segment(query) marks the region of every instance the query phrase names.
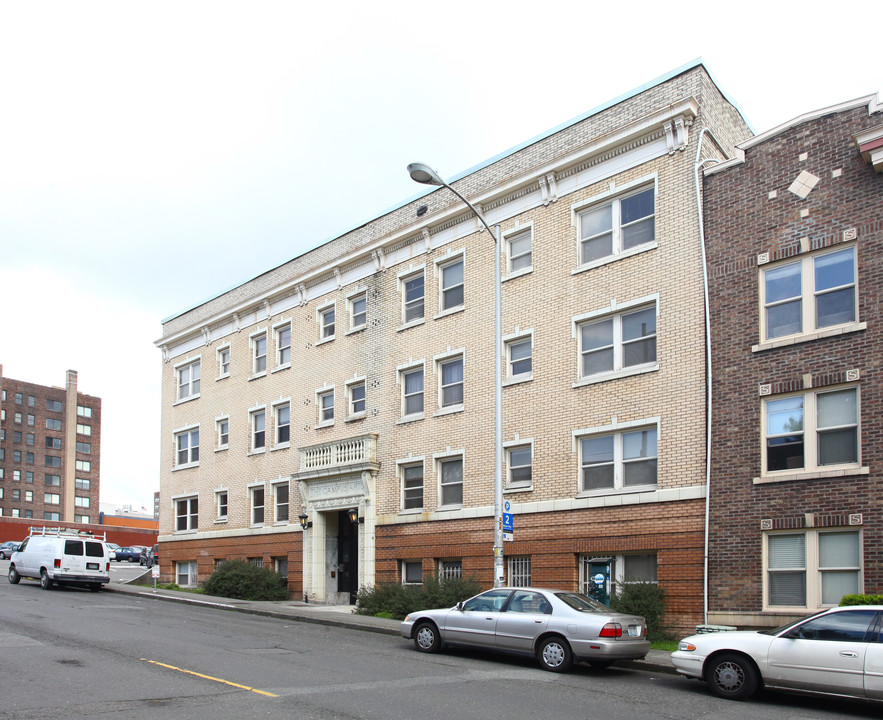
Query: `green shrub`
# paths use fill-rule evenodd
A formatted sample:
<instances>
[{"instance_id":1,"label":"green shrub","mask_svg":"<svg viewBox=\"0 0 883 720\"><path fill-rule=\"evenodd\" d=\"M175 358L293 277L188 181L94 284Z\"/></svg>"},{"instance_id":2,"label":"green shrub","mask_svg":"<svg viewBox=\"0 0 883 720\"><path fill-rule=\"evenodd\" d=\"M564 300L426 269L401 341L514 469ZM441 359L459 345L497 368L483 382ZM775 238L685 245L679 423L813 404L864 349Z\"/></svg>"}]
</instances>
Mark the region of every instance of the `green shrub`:
<instances>
[{"instance_id":1,"label":"green shrub","mask_svg":"<svg viewBox=\"0 0 883 720\"><path fill-rule=\"evenodd\" d=\"M883 604L883 594L852 594L843 596L839 604L841 606L866 605L879 605Z\"/></svg>"},{"instance_id":2,"label":"green shrub","mask_svg":"<svg viewBox=\"0 0 883 720\"><path fill-rule=\"evenodd\" d=\"M628 583L621 586L619 595L611 598L611 608L618 612L643 616L647 622L648 634L648 639L652 642L668 640L671 636L664 623L666 607L665 590L654 583Z\"/></svg>"},{"instance_id":3,"label":"green shrub","mask_svg":"<svg viewBox=\"0 0 883 720\"><path fill-rule=\"evenodd\" d=\"M404 585L398 582L386 582L370 587L362 587L357 594L357 614L403 619L409 612L426 609L453 607L456 603L479 593L482 587L474 578L440 580L433 576L426 578L422 586Z\"/></svg>"},{"instance_id":4,"label":"green shrub","mask_svg":"<svg viewBox=\"0 0 883 720\"><path fill-rule=\"evenodd\" d=\"M266 568L260 568L250 563L240 560L229 560L220 564L204 585L205 594L239 599L265 601L290 599L286 580L277 573Z\"/></svg>"}]
</instances>

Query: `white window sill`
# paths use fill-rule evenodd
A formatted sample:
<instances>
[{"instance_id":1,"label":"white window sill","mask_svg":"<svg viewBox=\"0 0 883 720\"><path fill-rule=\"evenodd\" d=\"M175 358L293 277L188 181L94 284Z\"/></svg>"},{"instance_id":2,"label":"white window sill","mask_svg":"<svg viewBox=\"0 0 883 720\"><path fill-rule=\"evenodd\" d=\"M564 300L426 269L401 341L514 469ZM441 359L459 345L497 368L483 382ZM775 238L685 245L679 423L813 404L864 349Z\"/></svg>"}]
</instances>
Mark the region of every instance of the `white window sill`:
<instances>
[{"instance_id":1,"label":"white window sill","mask_svg":"<svg viewBox=\"0 0 883 720\"><path fill-rule=\"evenodd\" d=\"M525 374L511 377L503 381L502 386L506 387L519 384L526 382L532 381L533 377L532 373L527 373Z\"/></svg>"},{"instance_id":2,"label":"white window sill","mask_svg":"<svg viewBox=\"0 0 883 720\"><path fill-rule=\"evenodd\" d=\"M358 413L349 416L343 421L347 423L353 422L367 418L367 411L362 412Z\"/></svg>"},{"instance_id":3,"label":"white window sill","mask_svg":"<svg viewBox=\"0 0 883 720\"><path fill-rule=\"evenodd\" d=\"M359 326L352 328L345 333L347 336L359 333L365 331L367 328L367 323Z\"/></svg>"},{"instance_id":4,"label":"white window sill","mask_svg":"<svg viewBox=\"0 0 883 720\"><path fill-rule=\"evenodd\" d=\"M199 466L199 462L198 461L175 466L172 470L172 472L176 472L182 470L191 469Z\"/></svg>"},{"instance_id":5,"label":"white window sill","mask_svg":"<svg viewBox=\"0 0 883 720\"><path fill-rule=\"evenodd\" d=\"M433 417L438 417L462 412L464 411L464 407L463 403L458 405L442 408L433 414Z\"/></svg>"},{"instance_id":6,"label":"white window sill","mask_svg":"<svg viewBox=\"0 0 883 720\"><path fill-rule=\"evenodd\" d=\"M262 448L253 449L249 451L248 456L262 455L266 452L266 448L262 446Z\"/></svg>"},{"instance_id":7,"label":"white window sill","mask_svg":"<svg viewBox=\"0 0 883 720\"><path fill-rule=\"evenodd\" d=\"M532 265L530 266L510 273L501 278L501 282L504 282L533 273L533 269Z\"/></svg>"},{"instance_id":8,"label":"white window sill","mask_svg":"<svg viewBox=\"0 0 883 720\"><path fill-rule=\"evenodd\" d=\"M581 265L571 272L572 275L578 274L584 272L646 252L657 248L657 241L642 245L617 254L612 255Z\"/></svg>"},{"instance_id":9,"label":"white window sill","mask_svg":"<svg viewBox=\"0 0 883 720\"><path fill-rule=\"evenodd\" d=\"M281 443L274 446L271 450L271 452L273 452L279 450L289 449L290 447L290 442L284 442L286 443Z\"/></svg>"},{"instance_id":10,"label":"white window sill","mask_svg":"<svg viewBox=\"0 0 883 720\"><path fill-rule=\"evenodd\" d=\"M425 318L420 318L408 322L397 328L397 333L411 328L420 326L425 324Z\"/></svg>"},{"instance_id":11,"label":"white window sill","mask_svg":"<svg viewBox=\"0 0 883 720\"><path fill-rule=\"evenodd\" d=\"M438 319L459 313L465 311L465 305L460 305L453 308L443 310L436 314L433 319L437 320Z\"/></svg>"},{"instance_id":12,"label":"white window sill","mask_svg":"<svg viewBox=\"0 0 883 720\"><path fill-rule=\"evenodd\" d=\"M314 426L315 429L319 429L324 428L331 427L335 424L333 420L330 421L324 421L319 423Z\"/></svg>"},{"instance_id":13,"label":"white window sill","mask_svg":"<svg viewBox=\"0 0 883 720\"><path fill-rule=\"evenodd\" d=\"M658 488L658 484L648 484L646 485L640 485L617 488L607 488L589 491L580 491L576 496L577 499L605 496L616 495L635 494L647 492L655 492Z\"/></svg>"},{"instance_id":14,"label":"white window sill","mask_svg":"<svg viewBox=\"0 0 883 720\"><path fill-rule=\"evenodd\" d=\"M574 388L582 387L637 375L659 371L659 366L657 362L652 365L644 365L607 373L601 373L580 379L571 386Z\"/></svg>"},{"instance_id":15,"label":"white window sill","mask_svg":"<svg viewBox=\"0 0 883 720\"><path fill-rule=\"evenodd\" d=\"M463 508L463 504L458 504L454 505L446 505L438 507L438 512L453 511L457 511Z\"/></svg>"},{"instance_id":16,"label":"white window sill","mask_svg":"<svg viewBox=\"0 0 883 720\"><path fill-rule=\"evenodd\" d=\"M266 377L267 376L267 372L265 371L261 371L263 372L256 373L250 376L248 379L249 382L262 378Z\"/></svg>"},{"instance_id":17,"label":"white window sill","mask_svg":"<svg viewBox=\"0 0 883 720\"><path fill-rule=\"evenodd\" d=\"M331 336L323 338L319 340L315 343L316 348L317 347L323 344L331 342L335 339L335 335L331 335Z\"/></svg>"},{"instance_id":18,"label":"white window sill","mask_svg":"<svg viewBox=\"0 0 883 720\"><path fill-rule=\"evenodd\" d=\"M276 366L271 372L274 373L281 372L279 371L287 370L291 368L291 363L287 363L285 364Z\"/></svg>"},{"instance_id":19,"label":"white window sill","mask_svg":"<svg viewBox=\"0 0 883 720\"><path fill-rule=\"evenodd\" d=\"M533 491L533 487L531 483L530 485L516 485L508 486L503 489L504 493L518 493L529 492Z\"/></svg>"},{"instance_id":20,"label":"white window sill","mask_svg":"<svg viewBox=\"0 0 883 720\"><path fill-rule=\"evenodd\" d=\"M220 452L225 451L229 449L229 445L224 445L216 448L215 448L214 452Z\"/></svg>"},{"instance_id":21,"label":"white window sill","mask_svg":"<svg viewBox=\"0 0 883 720\"><path fill-rule=\"evenodd\" d=\"M218 381L229 378L230 377L230 373L225 373L216 377L216 381Z\"/></svg>"},{"instance_id":22,"label":"white window sill","mask_svg":"<svg viewBox=\"0 0 883 720\"><path fill-rule=\"evenodd\" d=\"M416 515L421 514L425 512L423 507L418 508L413 508L403 509L398 513L400 516L405 515Z\"/></svg>"},{"instance_id":23,"label":"white window sill","mask_svg":"<svg viewBox=\"0 0 883 720\"><path fill-rule=\"evenodd\" d=\"M286 526L289 524L289 520L279 520L281 521L276 521L273 523L273 527L277 527Z\"/></svg>"},{"instance_id":24,"label":"white window sill","mask_svg":"<svg viewBox=\"0 0 883 720\"><path fill-rule=\"evenodd\" d=\"M768 474L753 478L753 484L764 484L782 482L806 480L828 479L861 475L869 475L869 467L861 467L856 465L843 468L809 471L803 470L793 471L780 471L780 474Z\"/></svg>"},{"instance_id":25,"label":"white window sill","mask_svg":"<svg viewBox=\"0 0 883 720\"><path fill-rule=\"evenodd\" d=\"M217 518L214 520L214 524L225 524L228 522L227 515L222 517Z\"/></svg>"},{"instance_id":26,"label":"white window sill","mask_svg":"<svg viewBox=\"0 0 883 720\"><path fill-rule=\"evenodd\" d=\"M180 530L176 530L173 535L193 535L197 533L197 529L193 528L193 529Z\"/></svg>"},{"instance_id":27,"label":"white window sill","mask_svg":"<svg viewBox=\"0 0 883 720\"><path fill-rule=\"evenodd\" d=\"M251 523L249 527L253 529L262 528L264 527L264 523Z\"/></svg>"},{"instance_id":28,"label":"white window sill","mask_svg":"<svg viewBox=\"0 0 883 720\"><path fill-rule=\"evenodd\" d=\"M200 394L199 393L191 395L186 398L176 400L173 404L173 407L182 404L195 400L200 398ZM20 422L16 424L21 424Z\"/></svg>"},{"instance_id":29,"label":"white window sill","mask_svg":"<svg viewBox=\"0 0 883 720\"><path fill-rule=\"evenodd\" d=\"M752 352L760 352L766 350L777 348L784 347L829 337L834 337L845 334L866 330L868 324L864 322L856 322L841 326L819 330L815 332L809 333L766 341L752 346Z\"/></svg>"},{"instance_id":30,"label":"white window sill","mask_svg":"<svg viewBox=\"0 0 883 720\"><path fill-rule=\"evenodd\" d=\"M425 417L424 413L415 414L404 416L395 423L398 425L402 425L407 424L421 420L423 420Z\"/></svg>"}]
</instances>

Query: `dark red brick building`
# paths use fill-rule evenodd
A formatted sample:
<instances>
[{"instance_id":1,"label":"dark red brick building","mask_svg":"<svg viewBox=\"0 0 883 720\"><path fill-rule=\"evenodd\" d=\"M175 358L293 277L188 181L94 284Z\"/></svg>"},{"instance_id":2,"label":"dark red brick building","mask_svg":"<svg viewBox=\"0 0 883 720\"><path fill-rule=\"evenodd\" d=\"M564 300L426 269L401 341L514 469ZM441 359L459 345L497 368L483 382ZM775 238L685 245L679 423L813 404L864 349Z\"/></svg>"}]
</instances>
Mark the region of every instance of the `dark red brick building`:
<instances>
[{"instance_id":1,"label":"dark red brick building","mask_svg":"<svg viewBox=\"0 0 883 720\"><path fill-rule=\"evenodd\" d=\"M705 223L712 336L712 457L709 510L708 620L712 623L762 626L838 603L842 595L855 592L883 592L883 360L883 181L880 148L883 143L883 109L872 96L807 114L741 144L737 158L706 169L704 180Z\"/></svg>"}]
</instances>

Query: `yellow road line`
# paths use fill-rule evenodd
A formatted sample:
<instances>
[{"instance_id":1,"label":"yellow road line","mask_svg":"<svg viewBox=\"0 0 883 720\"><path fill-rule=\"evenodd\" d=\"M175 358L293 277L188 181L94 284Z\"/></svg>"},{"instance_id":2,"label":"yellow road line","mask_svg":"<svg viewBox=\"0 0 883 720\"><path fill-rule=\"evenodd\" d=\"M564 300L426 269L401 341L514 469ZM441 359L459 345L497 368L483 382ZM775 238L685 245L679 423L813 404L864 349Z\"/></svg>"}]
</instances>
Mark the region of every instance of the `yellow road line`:
<instances>
[{"instance_id":1,"label":"yellow road line","mask_svg":"<svg viewBox=\"0 0 883 720\"><path fill-rule=\"evenodd\" d=\"M180 672L224 684L241 689L247 690L259 694L270 697L280 697L274 694L247 686L188 670L145 658L141 658L141 660L155 665Z\"/></svg>"}]
</instances>

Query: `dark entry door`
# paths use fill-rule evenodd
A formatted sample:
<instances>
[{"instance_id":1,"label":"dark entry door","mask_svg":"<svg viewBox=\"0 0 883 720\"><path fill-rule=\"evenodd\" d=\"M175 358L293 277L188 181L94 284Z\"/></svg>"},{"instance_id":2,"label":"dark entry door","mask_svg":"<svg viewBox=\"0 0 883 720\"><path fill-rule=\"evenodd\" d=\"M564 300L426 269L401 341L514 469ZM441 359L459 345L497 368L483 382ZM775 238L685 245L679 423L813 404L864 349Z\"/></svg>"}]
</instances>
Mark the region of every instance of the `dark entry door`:
<instances>
[{"instance_id":1,"label":"dark entry door","mask_svg":"<svg viewBox=\"0 0 883 720\"><path fill-rule=\"evenodd\" d=\"M339 511L338 516L338 593L350 593L350 604L355 604L358 587L358 525L351 523L346 511Z\"/></svg>"}]
</instances>

